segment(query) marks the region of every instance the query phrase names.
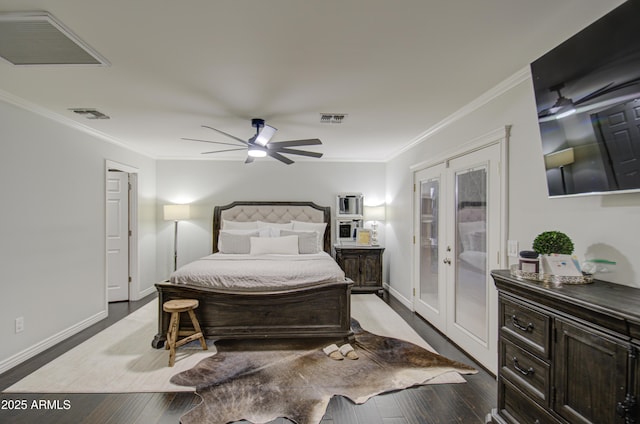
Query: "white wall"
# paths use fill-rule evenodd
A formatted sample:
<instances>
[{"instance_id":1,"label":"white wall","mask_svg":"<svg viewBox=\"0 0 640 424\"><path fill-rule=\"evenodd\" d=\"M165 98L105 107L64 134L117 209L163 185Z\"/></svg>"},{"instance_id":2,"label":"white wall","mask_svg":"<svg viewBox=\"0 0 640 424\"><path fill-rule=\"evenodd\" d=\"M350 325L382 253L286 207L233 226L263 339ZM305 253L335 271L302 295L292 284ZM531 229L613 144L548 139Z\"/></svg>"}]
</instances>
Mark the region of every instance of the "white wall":
<instances>
[{"instance_id":1,"label":"white wall","mask_svg":"<svg viewBox=\"0 0 640 424\"><path fill-rule=\"evenodd\" d=\"M640 247L640 227L637 223L640 216L640 193L572 198L548 198L540 138L537 125L535 104L531 79L527 78L524 82L433 135L423 142L387 163L387 188L388 212L387 251L390 267L389 283L403 296L411 300L412 278L412 191L413 175L408 167L455 149L459 145L506 125L512 125L509 153L509 212L508 238L519 241L521 250L530 248L535 236L544 230L558 230L567 233L574 241L576 255L580 258L602 258L617 261L614 273L597 275L598 278L640 288L640 263L637 258Z\"/></svg>"},{"instance_id":2,"label":"white wall","mask_svg":"<svg viewBox=\"0 0 640 424\"><path fill-rule=\"evenodd\" d=\"M106 315L105 258L105 160L113 160L139 169L139 242L143 253L140 258L140 279L142 288L151 287L156 280L155 161L25 109L0 101L0 194L3 200L0 210L0 267L2 271L0 307L0 372L51 343L67 336L94 320ZM25 331L15 334L14 319L24 316Z\"/></svg>"},{"instance_id":3,"label":"white wall","mask_svg":"<svg viewBox=\"0 0 640 424\"><path fill-rule=\"evenodd\" d=\"M363 192L366 204L378 204L384 201L385 167L384 163L350 163L315 161L297 162L291 165L285 165L271 159L265 158L247 166L243 161L157 161L158 212L158 256L159 276L167 277L172 270L173 262L173 222L162 221L162 205L169 203L192 203L192 220L179 222L178 249L178 266L211 253L212 215L214 206L226 204L236 200L279 200L283 201L310 200L322 206L331 206L333 215L335 214L336 194L342 192Z\"/></svg>"}]
</instances>

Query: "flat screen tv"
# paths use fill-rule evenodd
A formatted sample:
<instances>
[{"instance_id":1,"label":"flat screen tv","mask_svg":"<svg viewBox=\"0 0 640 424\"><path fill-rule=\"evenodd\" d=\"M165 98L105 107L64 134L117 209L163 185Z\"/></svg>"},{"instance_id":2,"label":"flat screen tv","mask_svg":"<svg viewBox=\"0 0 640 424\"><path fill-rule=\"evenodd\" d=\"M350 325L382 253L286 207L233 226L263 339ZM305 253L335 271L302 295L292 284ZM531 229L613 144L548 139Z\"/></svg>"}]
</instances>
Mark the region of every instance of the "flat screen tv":
<instances>
[{"instance_id":1,"label":"flat screen tv","mask_svg":"<svg viewBox=\"0 0 640 424\"><path fill-rule=\"evenodd\" d=\"M553 197L592 194L599 194L640 191L640 0L629 0L617 8L532 63L531 68L549 195Z\"/></svg>"}]
</instances>

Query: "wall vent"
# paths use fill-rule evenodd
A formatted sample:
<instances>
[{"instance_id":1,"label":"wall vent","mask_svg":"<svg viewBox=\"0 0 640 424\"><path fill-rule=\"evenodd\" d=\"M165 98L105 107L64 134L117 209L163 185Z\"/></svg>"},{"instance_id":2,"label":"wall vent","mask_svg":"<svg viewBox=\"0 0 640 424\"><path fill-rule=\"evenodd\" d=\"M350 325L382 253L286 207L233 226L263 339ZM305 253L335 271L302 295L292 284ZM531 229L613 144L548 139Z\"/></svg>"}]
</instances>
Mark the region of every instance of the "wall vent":
<instances>
[{"instance_id":1,"label":"wall vent","mask_svg":"<svg viewBox=\"0 0 640 424\"><path fill-rule=\"evenodd\" d=\"M13 12L9 13L0 13L0 57L14 65L21 66L46 65L83 65L110 66L109 62L101 56L50 14L46 12Z\"/></svg>"},{"instance_id":2,"label":"wall vent","mask_svg":"<svg viewBox=\"0 0 640 424\"><path fill-rule=\"evenodd\" d=\"M343 123L345 118L349 115L341 113L321 113L320 116L320 122L322 123L337 124Z\"/></svg>"}]
</instances>

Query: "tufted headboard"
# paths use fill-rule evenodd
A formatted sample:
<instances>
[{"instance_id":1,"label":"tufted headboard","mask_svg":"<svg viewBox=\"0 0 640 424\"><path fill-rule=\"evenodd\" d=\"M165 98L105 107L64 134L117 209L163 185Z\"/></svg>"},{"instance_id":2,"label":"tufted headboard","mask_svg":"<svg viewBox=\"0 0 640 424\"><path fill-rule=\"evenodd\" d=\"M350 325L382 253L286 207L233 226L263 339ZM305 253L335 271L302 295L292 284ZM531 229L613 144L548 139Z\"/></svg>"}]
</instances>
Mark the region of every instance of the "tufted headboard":
<instances>
[{"instance_id":1,"label":"tufted headboard","mask_svg":"<svg viewBox=\"0 0 640 424\"><path fill-rule=\"evenodd\" d=\"M325 252L331 254L331 214L330 207L319 206L312 202L298 201L236 201L227 205L214 207L213 219L212 248L213 254L218 251L217 243L220 230L224 220L231 221L261 221L273 223L286 223L292 220L307 222L326 223L327 225L324 236L323 246Z\"/></svg>"}]
</instances>

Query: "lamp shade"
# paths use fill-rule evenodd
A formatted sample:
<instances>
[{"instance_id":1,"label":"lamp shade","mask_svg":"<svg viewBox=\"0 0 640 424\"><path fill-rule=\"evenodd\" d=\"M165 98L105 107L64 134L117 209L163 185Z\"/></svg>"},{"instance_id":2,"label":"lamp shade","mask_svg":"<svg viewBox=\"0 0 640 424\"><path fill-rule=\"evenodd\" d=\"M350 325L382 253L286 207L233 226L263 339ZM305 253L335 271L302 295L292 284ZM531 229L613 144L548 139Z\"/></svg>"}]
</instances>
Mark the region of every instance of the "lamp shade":
<instances>
[{"instance_id":1,"label":"lamp shade","mask_svg":"<svg viewBox=\"0 0 640 424\"><path fill-rule=\"evenodd\" d=\"M190 219L190 205L185 205L174 204L170 205L164 205L164 220L172 220L174 221Z\"/></svg>"},{"instance_id":2,"label":"lamp shade","mask_svg":"<svg viewBox=\"0 0 640 424\"><path fill-rule=\"evenodd\" d=\"M566 149L555 152L546 155L544 156L546 169L552 169L571 164L574 162L574 149L571 147Z\"/></svg>"},{"instance_id":3,"label":"lamp shade","mask_svg":"<svg viewBox=\"0 0 640 424\"><path fill-rule=\"evenodd\" d=\"M385 221L385 208L384 204L379 206L364 206L364 219L368 221Z\"/></svg>"}]
</instances>

